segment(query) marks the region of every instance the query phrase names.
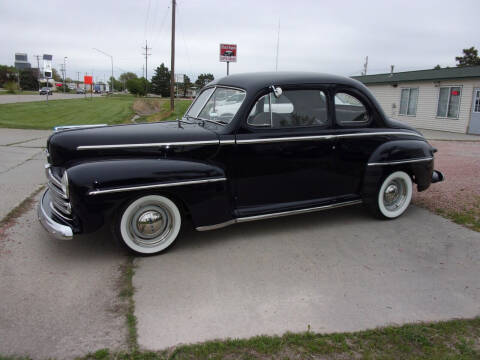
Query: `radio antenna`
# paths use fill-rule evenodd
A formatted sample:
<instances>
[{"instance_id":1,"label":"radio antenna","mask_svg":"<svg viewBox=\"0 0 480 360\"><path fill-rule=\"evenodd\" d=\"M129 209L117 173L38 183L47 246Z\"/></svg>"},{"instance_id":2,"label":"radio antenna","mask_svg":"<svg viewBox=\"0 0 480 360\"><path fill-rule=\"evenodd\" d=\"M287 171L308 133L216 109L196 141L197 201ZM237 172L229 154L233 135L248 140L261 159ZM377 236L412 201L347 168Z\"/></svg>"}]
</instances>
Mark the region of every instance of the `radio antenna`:
<instances>
[{"instance_id":1,"label":"radio antenna","mask_svg":"<svg viewBox=\"0 0 480 360\"><path fill-rule=\"evenodd\" d=\"M278 25L277 38L276 55L276 60L275 71L278 71L278 58L279 52L280 30L280 20L279 18Z\"/></svg>"}]
</instances>

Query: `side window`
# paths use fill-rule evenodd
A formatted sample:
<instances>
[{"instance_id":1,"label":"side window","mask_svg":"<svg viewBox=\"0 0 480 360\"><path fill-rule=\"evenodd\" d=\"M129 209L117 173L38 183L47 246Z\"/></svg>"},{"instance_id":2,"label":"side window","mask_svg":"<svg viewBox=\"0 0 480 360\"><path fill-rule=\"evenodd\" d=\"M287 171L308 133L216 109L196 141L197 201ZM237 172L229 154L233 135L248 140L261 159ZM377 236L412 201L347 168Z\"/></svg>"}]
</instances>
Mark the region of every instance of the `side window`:
<instances>
[{"instance_id":1,"label":"side window","mask_svg":"<svg viewBox=\"0 0 480 360\"><path fill-rule=\"evenodd\" d=\"M366 107L362 104L358 98L354 96L344 92L338 92L335 96L335 110L336 120L337 124L342 125L359 125L364 124L369 122L369 116Z\"/></svg>"},{"instance_id":2,"label":"side window","mask_svg":"<svg viewBox=\"0 0 480 360\"><path fill-rule=\"evenodd\" d=\"M315 126L328 126L328 121L326 99L325 92L317 90L285 90L278 99L271 93L262 97L256 102L251 111L247 120L247 123L252 126L276 128L285 128Z\"/></svg>"}]
</instances>

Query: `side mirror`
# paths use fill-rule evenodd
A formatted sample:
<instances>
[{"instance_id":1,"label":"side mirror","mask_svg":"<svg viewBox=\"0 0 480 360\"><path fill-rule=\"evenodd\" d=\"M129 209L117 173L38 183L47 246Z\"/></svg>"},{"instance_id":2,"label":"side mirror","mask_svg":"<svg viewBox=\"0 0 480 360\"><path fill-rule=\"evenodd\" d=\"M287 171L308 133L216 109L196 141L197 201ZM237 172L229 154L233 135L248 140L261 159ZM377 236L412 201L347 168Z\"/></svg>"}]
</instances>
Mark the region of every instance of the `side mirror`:
<instances>
[{"instance_id":1,"label":"side mirror","mask_svg":"<svg viewBox=\"0 0 480 360\"><path fill-rule=\"evenodd\" d=\"M282 95L283 92L281 88L280 87L276 87L273 85L272 84L271 88L273 92L275 97L278 98Z\"/></svg>"}]
</instances>

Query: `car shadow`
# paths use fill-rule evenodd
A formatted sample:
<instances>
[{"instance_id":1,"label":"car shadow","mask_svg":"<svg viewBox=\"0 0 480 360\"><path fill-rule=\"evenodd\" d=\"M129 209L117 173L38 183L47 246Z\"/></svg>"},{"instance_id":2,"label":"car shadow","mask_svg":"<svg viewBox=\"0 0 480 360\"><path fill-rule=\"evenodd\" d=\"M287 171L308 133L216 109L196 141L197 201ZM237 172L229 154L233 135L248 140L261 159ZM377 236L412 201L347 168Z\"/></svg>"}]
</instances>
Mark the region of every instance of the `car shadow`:
<instances>
[{"instance_id":1,"label":"car shadow","mask_svg":"<svg viewBox=\"0 0 480 360\"><path fill-rule=\"evenodd\" d=\"M219 243L232 242L240 238L246 241L261 241L262 236L283 236L286 234L293 234L297 231L307 232L324 227L339 227L346 222L364 222L372 217L365 207L360 205L356 205L347 208L335 209L324 211L256 221L234 224L224 228L208 231L196 231L191 223L185 224L179 237L175 244L170 251L175 252L188 251L194 248L212 247Z\"/></svg>"}]
</instances>

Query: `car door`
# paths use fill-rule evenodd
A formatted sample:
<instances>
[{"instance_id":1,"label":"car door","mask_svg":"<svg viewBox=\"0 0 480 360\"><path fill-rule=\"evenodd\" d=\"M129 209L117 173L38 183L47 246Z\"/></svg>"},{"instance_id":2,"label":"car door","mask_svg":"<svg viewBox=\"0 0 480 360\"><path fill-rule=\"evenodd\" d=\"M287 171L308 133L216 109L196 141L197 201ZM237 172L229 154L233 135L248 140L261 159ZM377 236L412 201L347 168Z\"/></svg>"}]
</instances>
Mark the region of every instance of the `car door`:
<instances>
[{"instance_id":1,"label":"car door","mask_svg":"<svg viewBox=\"0 0 480 360\"><path fill-rule=\"evenodd\" d=\"M236 135L236 148L234 158L234 184L235 198L238 216L272 212L288 208L303 207L322 202L338 195L335 185L335 164L332 155L335 149L335 143L329 137L332 122L327 89L322 87L303 89L283 89L283 94L277 98L272 92L259 97Z\"/></svg>"}]
</instances>

